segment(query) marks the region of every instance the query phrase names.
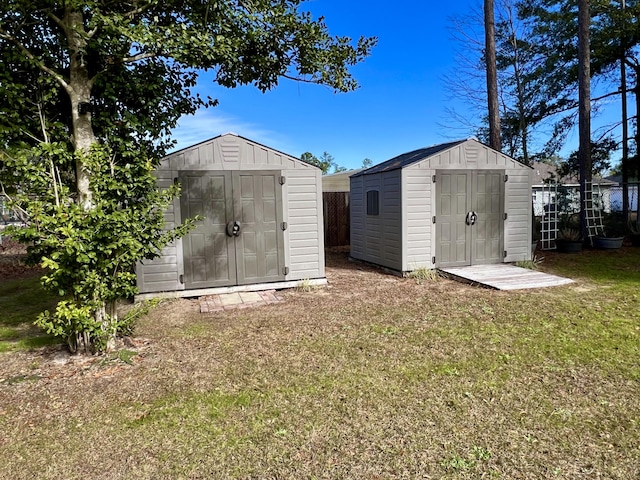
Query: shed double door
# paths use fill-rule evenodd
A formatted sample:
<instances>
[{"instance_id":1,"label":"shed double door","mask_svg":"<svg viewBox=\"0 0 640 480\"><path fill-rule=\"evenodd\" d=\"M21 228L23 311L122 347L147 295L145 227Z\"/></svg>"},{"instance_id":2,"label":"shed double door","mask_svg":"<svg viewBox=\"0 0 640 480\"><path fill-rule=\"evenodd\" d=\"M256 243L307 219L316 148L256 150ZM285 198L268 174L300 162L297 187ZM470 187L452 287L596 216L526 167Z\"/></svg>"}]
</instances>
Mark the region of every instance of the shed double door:
<instances>
[{"instance_id":1,"label":"shed double door","mask_svg":"<svg viewBox=\"0 0 640 480\"><path fill-rule=\"evenodd\" d=\"M185 288L189 289L239 285L270 282L284 280L284 236L282 226L282 186L280 182L281 175L279 171L182 171L178 177L183 190L180 198L182 218L191 218L199 214L201 218L194 229L183 238L184 278Z\"/></svg>"},{"instance_id":2,"label":"shed double door","mask_svg":"<svg viewBox=\"0 0 640 480\"><path fill-rule=\"evenodd\" d=\"M472 170L468 171L438 171L436 177L436 266L441 267L464 266L479 264L501 263L503 259L504 231L504 172L492 170Z\"/></svg>"}]
</instances>

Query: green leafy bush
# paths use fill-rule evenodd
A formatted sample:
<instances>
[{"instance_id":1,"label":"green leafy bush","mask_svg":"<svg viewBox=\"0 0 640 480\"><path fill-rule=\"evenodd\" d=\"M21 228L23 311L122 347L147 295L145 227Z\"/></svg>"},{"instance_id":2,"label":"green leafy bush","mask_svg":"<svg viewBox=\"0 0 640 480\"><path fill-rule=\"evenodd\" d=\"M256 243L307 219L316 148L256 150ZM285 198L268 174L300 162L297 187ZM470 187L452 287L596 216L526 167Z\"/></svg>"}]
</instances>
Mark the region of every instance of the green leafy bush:
<instances>
[{"instance_id":1,"label":"green leafy bush","mask_svg":"<svg viewBox=\"0 0 640 480\"><path fill-rule=\"evenodd\" d=\"M157 188L151 160L139 151L115 155L105 146L95 145L82 162L90 172L93 208L86 209L75 201L72 182L60 177L52 159L59 163L61 158L73 163L74 155L66 151L63 144L41 144L35 148L18 151L5 160L25 194L16 193L12 200L13 207L20 209L29 220L25 226L12 228L10 232L15 238L28 244L28 260L42 265L46 272L42 279L44 287L64 298L54 312L46 312L38 317L37 324L48 332L65 339L72 353L83 347L87 351L99 352L105 350L109 342L123 326L118 319L115 305L116 299L132 297L136 292L134 267L137 261L156 257L166 245L187 232L193 221L188 221L174 230L166 231L163 212L179 192L178 184L164 191Z\"/></svg>"}]
</instances>

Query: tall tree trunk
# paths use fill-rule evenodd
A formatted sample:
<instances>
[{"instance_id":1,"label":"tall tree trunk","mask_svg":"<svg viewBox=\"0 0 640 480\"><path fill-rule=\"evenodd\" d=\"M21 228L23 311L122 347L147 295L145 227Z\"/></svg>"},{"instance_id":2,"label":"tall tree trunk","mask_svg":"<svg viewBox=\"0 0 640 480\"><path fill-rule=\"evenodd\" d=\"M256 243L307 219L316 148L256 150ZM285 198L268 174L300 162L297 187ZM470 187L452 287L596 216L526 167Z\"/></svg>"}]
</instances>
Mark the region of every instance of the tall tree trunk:
<instances>
[{"instance_id":1,"label":"tall tree trunk","mask_svg":"<svg viewBox=\"0 0 640 480\"><path fill-rule=\"evenodd\" d=\"M628 132L627 92L626 71L624 60L621 60L621 95L622 105L621 109L622 121L622 156L621 163L622 189L623 217L626 221L629 217L629 175Z\"/></svg>"},{"instance_id":2,"label":"tall tree trunk","mask_svg":"<svg viewBox=\"0 0 640 480\"><path fill-rule=\"evenodd\" d=\"M512 6L508 4L508 18L512 35L511 39L511 43L513 47L513 61L514 79L516 84L517 96L517 108L519 120L519 128L522 144L523 163L530 166L530 161L528 151L528 129L526 113L524 87L524 83L521 76L521 67L519 53L519 48L514 21L514 16Z\"/></svg>"},{"instance_id":3,"label":"tall tree trunk","mask_svg":"<svg viewBox=\"0 0 640 480\"><path fill-rule=\"evenodd\" d=\"M591 192L592 172L590 128L590 115L591 111L590 102L590 38L589 33L590 21L589 0L578 0L578 51L579 69L578 73L579 79L579 105L578 109L579 121L579 153L578 153L580 169L581 229L584 237L588 236L587 215L587 210L593 208Z\"/></svg>"},{"instance_id":4,"label":"tall tree trunk","mask_svg":"<svg viewBox=\"0 0 640 480\"><path fill-rule=\"evenodd\" d=\"M621 37L620 71L621 77L621 85L620 89L621 93L622 135L622 158L621 162L623 207L623 217L627 222L629 218L629 169L628 146L627 89L626 66L625 62L626 58L626 42L623 34ZM622 0L621 5L623 12L626 8L626 1Z\"/></svg>"},{"instance_id":5,"label":"tall tree trunk","mask_svg":"<svg viewBox=\"0 0 640 480\"><path fill-rule=\"evenodd\" d=\"M92 126L92 120L90 108L92 84L85 58L87 43L87 34L84 24L83 13L67 6L65 12L65 20L67 39L71 52L68 90L71 106L73 142L76 154L76 173L78 201L86 210L91 209L91 200L90 179L82 158L89 154L90 148L96 141Z\"/></svg>"},{"instance_id":6,"label":"tall tree trunk","mask_svg":"<svg viewBox=\"0 0 640 480\"><path fill-rule=\"evenodd\" d=\"M90 186L90 176L85 164L85 159L90 153L91 147L97 143L92 124L91 101L93 82L85 59L88 34L85 27L83 12L71 6L66 6L64 22L66 26L67 39L70 49L69 82L67 90L70 98L71 110L73 143L76 155L76 176L77 202L87 211L93 208L92 194ZM117 320L111 315L115 310L114 305L108 304L98 297L94 299L99 303L94 313L95 320L100 324L104 332L112 332L112 323ZM83 335L80 340L85 344L77 347L89 351L92 346L86 344L89 340L87 335ZM108 338L107 351L113 346L113 338Z\"/></svg>"},{"instance_id":7,"label":"tall tree trunk","mask_svg":"<svg viewBox=\"0 0 640 480\"><path fill-rule=\"evenodd\" d=\"M489 140L490 146L496 150L501 151L500 119L498 97L496 55L495 30L494 0L484 0L485 51L486 71L488 103L489 129Z\"/></svg>"},{"instance_id":8,"label":"tall tree trunk","mask_svg":"<svg viewBox=\"0 0 640 480\"><path fill-rule=\"evenodd\" d=\"M640 191L640 126L638 123L640 108L640 65L636 65L634 68L634 72L636 80L636 83L634 87L634 92L636 107L636 125L635 136L636 152L633 157L633 162L628 162L628 172L631 171L634 175L636 183L635 182L636 190L636 223L640 226L640 199L639 197Z\"/></svg>"}]
</instances>

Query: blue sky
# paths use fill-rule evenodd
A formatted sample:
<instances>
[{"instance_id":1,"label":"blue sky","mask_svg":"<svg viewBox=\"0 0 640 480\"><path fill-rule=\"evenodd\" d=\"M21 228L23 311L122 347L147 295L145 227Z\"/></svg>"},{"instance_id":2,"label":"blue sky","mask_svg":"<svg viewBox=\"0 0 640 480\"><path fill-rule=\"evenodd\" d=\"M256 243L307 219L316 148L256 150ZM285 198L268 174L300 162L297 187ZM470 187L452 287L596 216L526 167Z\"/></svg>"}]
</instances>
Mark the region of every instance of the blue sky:
<instances>
[{"instance_id":1,"label":"blue sky","mask_svg":"<svg viewBox=\"0 0 640 480\"><path fill-rule=\"evenodd\" d=\"M264 94L250 86L227 90L214 84L206 75L201 77L199 92L219 99L219 106L198 112L195 117L184 117L174 133L179 149L226 132L233 132L295 156L308 151L319 157L325 151L333 155L337 163L348 168L358 168L367 157L375 164L410 150L472 135L441 127L446 121L447 91L441 77L453 68L454 49L447 26L451 17L465 12L477 0L461 0L454 2L409 1L394 3L366 0L311 0L302 6L316 15L324 15L331 34L356 38L361 35L377 36L379 40L370 57L352 70L361 87L355 92L336 94L326 87L284 80L273 90Z\"/></svg>"},{"instance_id":2,"label":"blue sky","mask_svg":"<svg viewBox=\"0 0 640 480\"><path fill-rule=\"evenodd\" d=\"M369 58L351 70L361 86L354 92L337 94L326 87L284 80L273 90L264 94L251 85L228 90L213 83L210 76L202 75L197 91L219 100L219 106L200 111L193 117L184 117L173 133L180 149L223 133L233 132L297 157L308 151L319 157L326 150L341 167L358 168L366 157L376 164L411 150L474 135L471 129L465 130L459 123L451 121L447 108L453 108L464 115L472 110L462 99L456 100L443 78L456 68L456 50L461 51L460 45L452 40L451 20L475 12L481 22L481 0L463 0L444 2L410 0L395 4L370 0L310 0L302 4L302 9L311 11L314 16L324 16L331 34L356 38L361 35L378 37L378 43ZM577 147L577 135L569 135L567 146L560 152L564 157ZM591 121L595 137L603 119L594 117ZM608 111L607 119L617 118L619 109ZM614 163L620 157L613 154ZM483 41L481 29L479 41Z\"/></svg>"}]
</instances>

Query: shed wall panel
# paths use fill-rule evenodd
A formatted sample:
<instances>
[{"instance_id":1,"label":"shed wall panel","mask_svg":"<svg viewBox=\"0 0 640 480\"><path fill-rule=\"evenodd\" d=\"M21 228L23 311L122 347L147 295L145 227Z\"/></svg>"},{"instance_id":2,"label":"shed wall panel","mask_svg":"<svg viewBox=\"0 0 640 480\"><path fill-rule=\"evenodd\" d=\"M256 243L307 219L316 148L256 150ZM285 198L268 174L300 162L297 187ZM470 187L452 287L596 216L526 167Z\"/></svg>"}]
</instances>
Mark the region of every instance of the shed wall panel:
<instances>
[{"instance_id":1,"label":"shed wall panel","mask_svg":"<svg viewBox=\"0 0 640 480\"><path fill-rule=\"evenodd\" d=\"M432 218L435 213L433 209L433 196L434 192L432 178L434 171L429 169L404 169L403 174L403 180L405 204L404 218L406 234L404 244L404 254L402 260L402 271L408 271L423 267L430 268L434 267L431 261L433 255L432 250Z\"/></svg>"},{"instance_id":2,"label":"shed wall panel","mask_svg":"<svg viewBox=\"0 0 640 480\"><path fill-rule=\"evenodd\" d=\"M368 175L364 177L364 189L363 194L364 212L363 224L364 222L364 260L376 263L380 263L380 255L382 227L379 215L368 215L366 211L366 204L367 192L374 190L380 192L381 188L381 184L382 174Z\"/></svg>"},{"instance_id":3,"label":"shed wall panel","mask_svg":"<svg viewBox=\"0 0 640 480\"><path fill-rule=\"evenodd\" d=\"M505 210L507 217L505 224L505 249L508 253L504 261L511 262L531 259L532 223L531 171L527 168L507 170L508 180L505 185L505 195L506 199Z\"/></svg>"},{"instance_id":4,"label":"shed wall panel","mask_svg":"<svg viewBox=\"0 0 640 480\"><path fill-rule=\"evenodd\" d=\"M326 178L323 175L322 184L323 191L328 192L349 192L350 188L349 183L349 177L345 175L346 176Z\"/></svg>"},{"instance_id":5,"label":"shed wall panel","mask_svg":"<svg viewBox=\"0 0 640 480\"><path fill-rule=\"evenodd\" d=\"M183 272L182 261L182 248L181 241L177 240L163 248L159 256L151 260L146 259L136 265L136 280L138 289L141 293L154 292L183 290L184 286L180 281L180 276ZM158 187L163 188L169 187L177 176L177 172L169 169L169 162L163 160L155 173ZM169 230L174 228L182 222L179 206L179 199L175 199L163 213L165 220L165 229Z\"/></svg>"},{"instance_id":6,"label":"shed wall panel","mask_svg":"<svg viewBox=\"0 0 640 480\"><path fill-rule=\"evenodd\" d=\"M395 270L401 270L402 266L402 210L401 187L401 170L396 170L387 174L382 177L381 204L380 208L381 212L381 239L380 264Z\"/></svg>"},{"instance_id":7,"label":"shed wall panel","mask_svg":"<svg viewBox=\"0 0 640 480\"><path fill-rule=\"evenodd\" d=\"M260 170L281 169L286 170L290 169L316 171L316 168L285 154L238 136L227 134L170 154L162 162L161 169L180 170Z\"/></svg>"},{"instance_id":8,"label":"shed wall panel","mask_svg":"<svg viewBox=\"0 0 640 480\"><path fill-rule=\"evenodd\" d=\"M364 176L360 176L351 179L350 187L351 191L350 206L350 255L354 258L364 260L365 252L365 225L364 223L365 209Z\"/></svg>"},{"instance_id":9,"label":"shed wall panel","mask_svg":"<svg viewBox=\"0 0 640 480\"><path fill-rule=\"evenodd\" d=\"M363 260L397 270L401 269L402 249L402 205L400 180L401 176L400 171L393 171L372 175L367 175L353 178L351 185L351 257ZM379 207L378 214L367 214L367 195L368 191L378 191Z\"/></svg>"},{"instance_id":10,"label":"shed wall panel","mask_svg":"<svg viewBox=\"0 0 640 480\"><path fill-rule=\"evenodd\" d=\"M322 202L322 193L320 171L316 169L287 172L285 185L287 193L286 213L285 220L288 224L285 233L287 240L288 248L286 254L289 273L285 279L290 280L300 280L324 277L324 240Z\"/></svg>"}]
</instances>

